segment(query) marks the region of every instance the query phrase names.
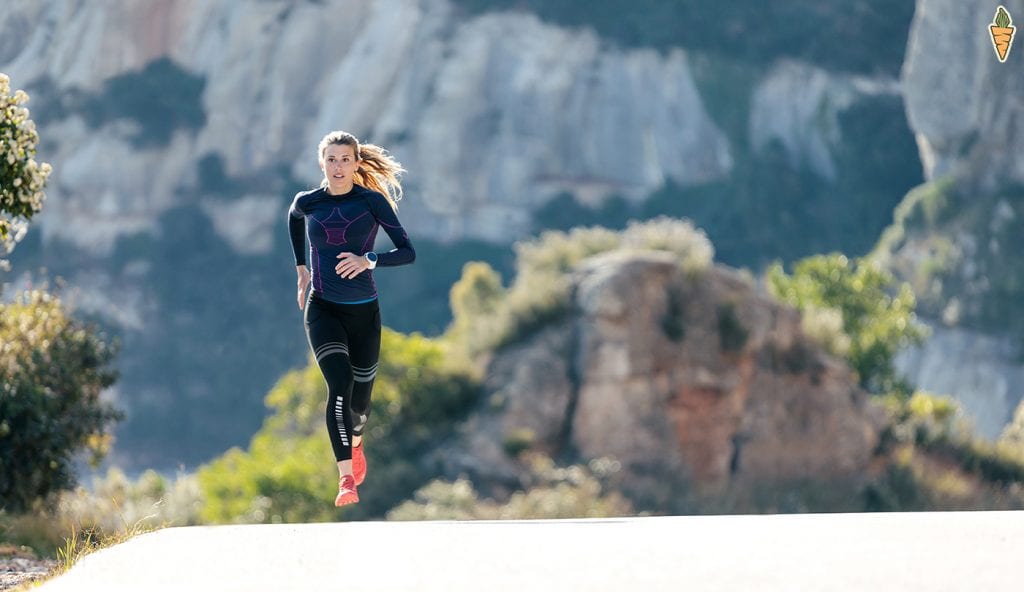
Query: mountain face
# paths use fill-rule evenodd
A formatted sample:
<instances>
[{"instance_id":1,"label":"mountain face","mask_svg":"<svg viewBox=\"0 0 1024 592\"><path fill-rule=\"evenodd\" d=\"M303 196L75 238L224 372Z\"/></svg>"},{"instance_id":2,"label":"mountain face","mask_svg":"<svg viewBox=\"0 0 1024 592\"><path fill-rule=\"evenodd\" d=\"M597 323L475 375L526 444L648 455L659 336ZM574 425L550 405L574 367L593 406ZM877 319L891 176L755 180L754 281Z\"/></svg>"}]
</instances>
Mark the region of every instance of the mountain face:
<instances>
[{"instance_id":1,"label":"mountain face","mask_svg":"<svg viewBox=\"0 0 1024 592\"><path fill-rule=\"evenodd\" d=\"M262 421L262 396L282 372L307 360L283 219L293 193L319 183L315 146L326 131L343 128L389 149L408 169L400 215L421 255L416 266L379 273L385 324L403 330L441 331L448 321L447 292L466 260L508 261L512 241L562 223L624 223L626 218L667 214L690 217L707 229L725 263L754 266L839 248L851 254L867 253L907 190L921 182L921 164L929 178L987 157L980 147L991 126L1003 126L994 138L1016 138L1010 102L1005 114L984 91L984 82L1011 64L994 66L966 21L989 11L977 2L919 0L912 38L885 38L909 48L901 79L886 62L876 69L858 52L857 69L837 68L837 60L810 62L814 47L758 61L692 46L617 44L586 23L564 27L525 11L471 11L445 0L172 0L89 7L73 0L9 0L0 5L0 68L33 97L29 104L42 137L39 158L55 165L45 206L14 258L13 289L52 275L66 279L65 299L102 324L123 345L114 395L129 417L118 431L117 460L128 467L192 465L246 440ZM974 77L970 93L938 79L946 66ZM842 7L819 3L805 17L833 20ZM964 122L942 115L951 109L969 109ZM1015 170L1013 150L1006 151L1000 164ZM961 155L971 136L977 158ZM1015 82L1004 81L1007 102Z\"/></svg>"},{"instance_id":2,"label":"mountain face","mask_svg":"<svg viewBox=\"0 0 1024 592\"><path fill-rule=\"evenodd\" d=\"M927 184L909 194L897 210L895 224L885 232L875 254L916 289L923 314L932 320L933 336L925 346L904 355L902 366L916 385L936 393L954 393L974 419L979 433L996 439L1023 398L1021 356L1024 351L1024 322L1018 320L1024 296L1024 217L1024 161L1020 158L1024 117L1024 63L1013 52L1004 64L998 61L987 31L996 9L981 1L921 0L911 28L902 80L907 113L919 146ZM1010 1L1003 4L1011 15L1024 15L1024 2Z\"/></svg>"},{"instance_id":3,"label":"mountain face","mask_svg":"<svg viewBox=\"0 0 1024 592\"><path fill-rule=\"evenodd\" d=\"M993 192L1009 184L1024 185L1024 163L1019 156L1024 140L1024 125L1019 116L1023 108L1018 98L1024 94L1023 66L1020 59L998 62L988 31L995 15L995 6L980 0L920 0L910 33L902 76L908 118L917 138L926 177L930 180L949 175L974 183L979 191ZM1024 15L1024 2L1009 0L1003 4L1011 15Z\"/></svg>"},{"instance_id":4,"label":"mountain face","mask_svg":"<svg viewBox=\"0 0 1024 592\"><path fill-rule=\"evenodd\" d=\"M138 4L133 10L81 13L74 2L13 2L0 17L9 26L30 22L0 55L0 62L16 81L66 95L69 90L98 99L78 101L44 130L55 145L46 156L63 166L56 174L43 224L48 232L95 252L108 251L117 237L152 227L157 216L181 201L180 193L203 193L201 162L215 167L215 174L244 182L260 176L292 174L301 185L318 182L315 146L325 131L343 128L393 151L410 170L408 216L418 222L418 236L446 240L472 238L506 243L530 231L530 211L558 192L583 186L597 197L615 191L642 198L670 178L689 183L726 175L731 163L726 139L707 117L683 52L626 51L604 48L593 33L562 30L523 14L494 14L461 21L445 1L353 2L162 2L156 14ZM112 119L88 115L94 102L110 105L126 100L104 82L129 73L136 78L123 92L141 92L155 74L144 69L153 61L166 58L178 69L177 78L201 80L198 93L160 92L153 97L173 105L146 104ZM247 202L263 233L286 197L252 185ZM144 108L174 112L190 108L200 115L156 139ZM103 208L74 207L72 196L99 194ZM235 241L250 252L267 252L267 241Z\"/></svg>"}]
</instances>

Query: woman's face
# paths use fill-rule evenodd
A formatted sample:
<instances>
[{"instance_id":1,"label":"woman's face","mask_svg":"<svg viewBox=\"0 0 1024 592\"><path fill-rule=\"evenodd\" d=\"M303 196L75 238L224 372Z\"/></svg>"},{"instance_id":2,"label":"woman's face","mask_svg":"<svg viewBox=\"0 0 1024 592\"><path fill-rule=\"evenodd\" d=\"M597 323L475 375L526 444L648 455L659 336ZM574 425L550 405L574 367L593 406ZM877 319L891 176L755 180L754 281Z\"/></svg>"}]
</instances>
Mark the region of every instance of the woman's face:
<instances>
[{"instance_id":1,"label":"woman's face","mask_svg":"<svg viewBox=\"0 0 1024 592\"><path fill-rule=\"evenodd\" d=\"M326 147L320 165L332 191L336 188L350 189L354 179L354 174L358 166L358 161L355 154L355 147L350 145L332 144Z\"/></svg>"}]
</instances>

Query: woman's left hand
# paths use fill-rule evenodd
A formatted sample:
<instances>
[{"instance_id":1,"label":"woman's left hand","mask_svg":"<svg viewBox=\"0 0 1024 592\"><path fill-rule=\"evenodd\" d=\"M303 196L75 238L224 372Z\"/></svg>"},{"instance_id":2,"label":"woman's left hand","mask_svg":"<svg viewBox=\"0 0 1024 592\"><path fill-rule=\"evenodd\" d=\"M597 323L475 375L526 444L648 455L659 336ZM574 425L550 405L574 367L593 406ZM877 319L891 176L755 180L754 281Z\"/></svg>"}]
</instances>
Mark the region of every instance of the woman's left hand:
<instances>
[{"instance_id":1,"label":"woman's left hand","mask_svg":"<svg viewBox=\"0 0 1024 592\"><path fill-rule=\"evenodd\" d=\"M336 257L341 260L335 267L336 273L345 279L350 279L355 277L364 271L369 268L369 262L365 257L349 252L343 252Z\"/></svg>"}]
</instances>

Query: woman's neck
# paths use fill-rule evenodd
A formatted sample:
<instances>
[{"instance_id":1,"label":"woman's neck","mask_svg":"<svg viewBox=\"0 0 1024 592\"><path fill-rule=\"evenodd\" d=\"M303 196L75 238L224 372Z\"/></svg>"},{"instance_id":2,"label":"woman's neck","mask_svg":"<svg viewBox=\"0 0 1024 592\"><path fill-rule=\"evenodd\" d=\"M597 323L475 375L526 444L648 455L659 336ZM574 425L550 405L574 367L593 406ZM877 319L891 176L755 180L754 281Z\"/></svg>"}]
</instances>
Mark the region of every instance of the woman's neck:
<instances>
[{"instance_id":1,"label":"woman's neck","mask_svg":"<svg viewBox=\"0 0 1024 592\"><path fill-rule=\"evenodd\" d=\"M351 192L354 187L354 182L350 181L349 182L337 185L333 185L329 183L327 187L327 193L330 195L343 195Z\"/></svg>"}]
</instances>

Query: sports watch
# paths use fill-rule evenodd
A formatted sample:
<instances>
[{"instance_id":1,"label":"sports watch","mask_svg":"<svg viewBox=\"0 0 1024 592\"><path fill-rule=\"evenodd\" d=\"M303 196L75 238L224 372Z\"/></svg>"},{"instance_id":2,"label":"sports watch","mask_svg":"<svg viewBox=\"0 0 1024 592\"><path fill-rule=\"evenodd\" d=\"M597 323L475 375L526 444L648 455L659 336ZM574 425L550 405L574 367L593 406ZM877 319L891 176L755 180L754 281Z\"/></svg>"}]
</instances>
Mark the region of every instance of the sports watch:
<instances>
[{"instance_id":1,"label":"sports watch","mask_svg":"<svg viewBox=\"0 0 1024 592\"><path fill-rule=\"evenodd\" d=\"M378 255L374 252L370 251L365 254L364 257L369 263L369 269L375 269L378 259Z\"/></svg>"}]
</instances>

